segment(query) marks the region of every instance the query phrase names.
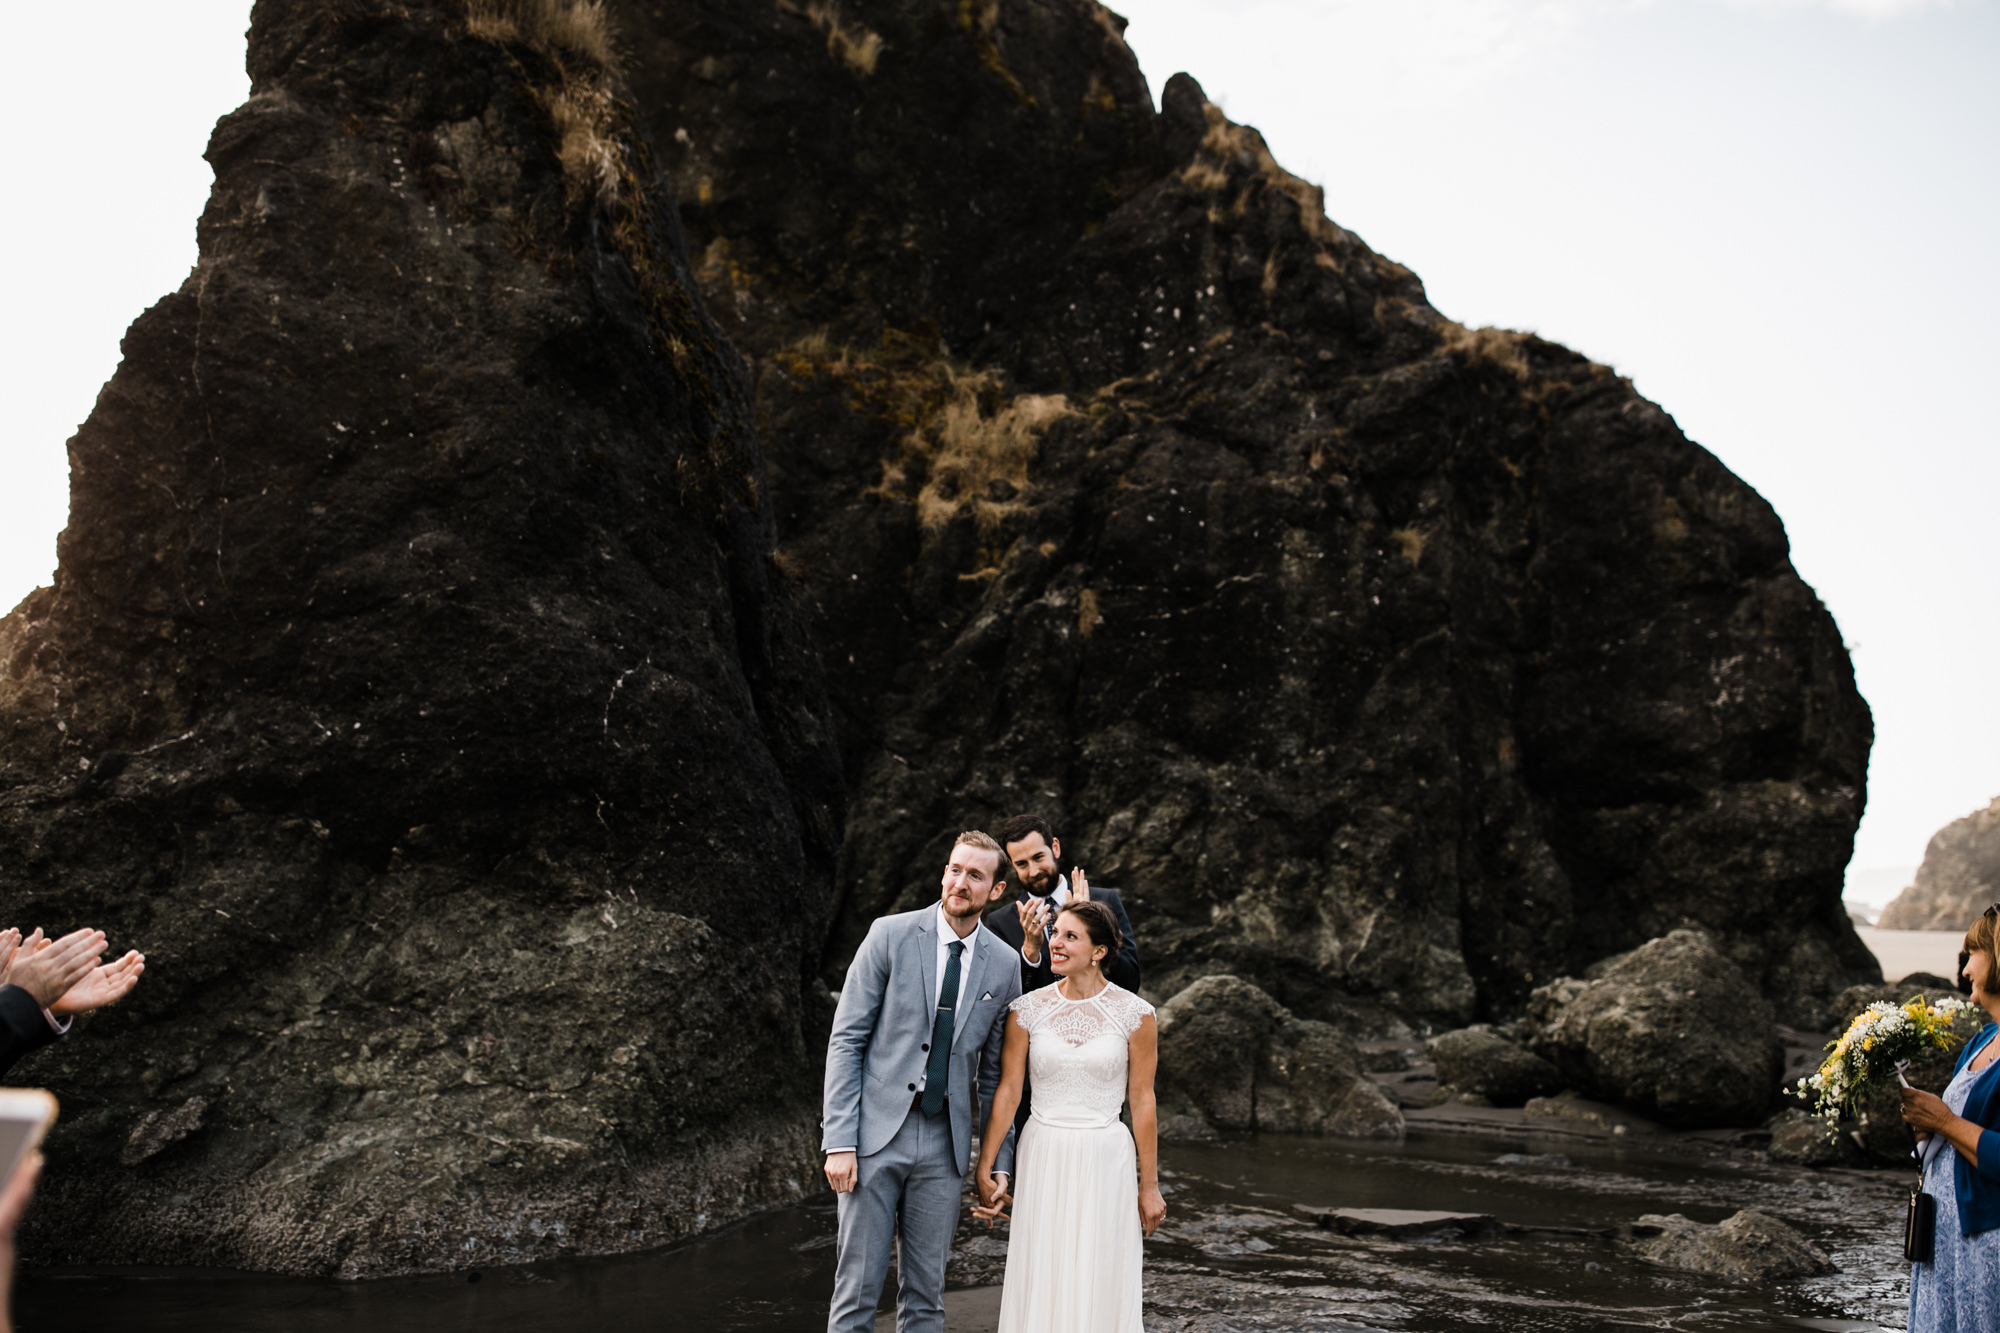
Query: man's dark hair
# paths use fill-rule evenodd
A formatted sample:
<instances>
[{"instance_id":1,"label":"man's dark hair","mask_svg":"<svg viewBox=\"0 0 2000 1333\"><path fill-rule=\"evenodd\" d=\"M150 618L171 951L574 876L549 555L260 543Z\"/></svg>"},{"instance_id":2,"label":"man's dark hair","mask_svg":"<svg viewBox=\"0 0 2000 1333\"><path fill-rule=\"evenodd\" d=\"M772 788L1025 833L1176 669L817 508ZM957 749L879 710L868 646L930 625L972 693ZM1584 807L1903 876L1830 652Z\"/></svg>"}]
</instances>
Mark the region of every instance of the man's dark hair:
<instances>
[{"instance_id":1,"label":"man's dark hair","mask_svg":"<svg viewBox=\"0 0 2000 1333\"><path fill-rule=\"evenodd\" d=\"M1026 839L1031 834L1040 834L1047 845L1053 849L1057 838L1049 821L1039 815L1031 814L1021 814L1009 818L1001 828L1000 841L1004 847Z\"/></svg>"}]
</instances>

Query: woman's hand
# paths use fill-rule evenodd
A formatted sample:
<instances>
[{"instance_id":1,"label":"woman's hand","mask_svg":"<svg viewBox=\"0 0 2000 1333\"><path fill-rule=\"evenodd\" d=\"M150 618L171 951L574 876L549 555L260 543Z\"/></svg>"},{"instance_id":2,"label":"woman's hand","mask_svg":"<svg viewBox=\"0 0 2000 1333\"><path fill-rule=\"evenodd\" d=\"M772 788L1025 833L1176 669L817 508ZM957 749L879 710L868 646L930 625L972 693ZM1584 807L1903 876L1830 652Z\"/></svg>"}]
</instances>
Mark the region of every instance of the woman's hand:
<instances>
[{"instance_id":1,"label":"woman's hand","mask_svg":"<svg viewBox=\"0 0 2000 1333\"><path fill-rule=\"evenodd\" d=\"M1161 1223L1167 1210L1162 1193L1157 1185L1149 1185L1142 1188L1139 1193L1138 1203L1143 1233L1149 1237Z\"/></svg>"},{"instance_id":2,"label":"woman's hand","mask_svg":"<svg viewBox=\"0 0 2000 1333\"><path fill-rule=\"evenodd\" d=\"M1005 1208L1012 1202L1011 1195L1005 1190L999 1178L992 1174L982 1173L977 1182L981 1203L974 1206L972 1210L973 1216L986 1221L990 1230L994 1222L1006 1218Z\"/></svg>"},{"instance_id":3,"label":"woman's hand","mask_svg":"<svg viewBox=\"0 0 2000 1333\"><path fill-rule=\"evenodd\" d=\"M1937 1095L1917 1089L1907 1087L1901 1090L1902 1118L1917 1131L1928 1134L1941 1132L1959 1119Z\"/></svg>"}]
</instances>

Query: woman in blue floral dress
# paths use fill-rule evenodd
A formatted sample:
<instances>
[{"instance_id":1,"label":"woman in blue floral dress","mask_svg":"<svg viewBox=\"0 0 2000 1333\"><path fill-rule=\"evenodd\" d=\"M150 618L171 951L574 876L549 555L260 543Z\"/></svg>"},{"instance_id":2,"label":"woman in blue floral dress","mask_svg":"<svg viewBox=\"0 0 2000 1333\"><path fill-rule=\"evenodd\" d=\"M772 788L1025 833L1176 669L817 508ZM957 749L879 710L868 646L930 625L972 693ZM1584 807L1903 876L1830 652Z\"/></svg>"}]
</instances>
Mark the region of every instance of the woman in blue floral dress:
<instances>
[{"instance_id":1,"label":"woman in blue floral dress","mask_svg":"<svg viewBox=\"0 0 2000 1333\"><path fill-rule=\"evenodd\" d=\"M1993 1072L2000 1049L1991 1023L1962 1050L1956 1072L1941 1097L1909 1088L1902 1093L1904 1119L1920 1134L1925 1158L1924 1189L1938 1202L1933 1262L1912 1264L1908 1333L1993 1333L2000 1328L2000 1075ZM1971 980L1973 1002L2000 1023L2000 903L1987 910L1965 936L1962 973Z\"/></svg>"}]
</instances>

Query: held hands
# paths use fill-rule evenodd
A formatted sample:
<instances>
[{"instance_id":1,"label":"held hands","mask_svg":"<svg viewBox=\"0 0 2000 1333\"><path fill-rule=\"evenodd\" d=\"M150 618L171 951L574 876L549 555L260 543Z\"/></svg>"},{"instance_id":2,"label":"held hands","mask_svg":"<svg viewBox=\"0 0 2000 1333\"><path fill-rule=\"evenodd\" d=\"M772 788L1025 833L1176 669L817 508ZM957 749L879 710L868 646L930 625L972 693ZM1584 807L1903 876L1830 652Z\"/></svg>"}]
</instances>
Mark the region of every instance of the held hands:
<instances>
[{"instance_id":1,"label":"held hands","mask_svg":"<svg viewBox=\"0 0 2000 1333\"><path fill-rule=\"evenodd\" d=\"M855 1189L858 1175L857 1156L855 1152L828 1153L825 1164L825 1175L833 1191L837 1193L849 1193Z\"/></svg>"},{"instance_id":2,"label":"held hands","mask_svg":"<svg viewBox=\"0 0 2000 1333\"><path fill-rule=\"evenodd\" d=\"M1161 1223L1166 1211L1166 1205L1161 1191L1156 1184L1143 1187L1139 1192L1138 1204L1143 1233L1149 1237Z\"/></svg>"},{"instance_id":3,"label":"held hands","mask_svg":"<svg viewBox=\"0 0 2000 1333\"><path fill-rule=\"evenodd\" d=\"M1012 1203L1012 1196L1006 1191L1007 1177L1003 1174L982 1174L978 1177L977 1186L981 1202L972 1209L973 1216L986 1221L990 1230L994 1222L1006 1218L1005 1208Z\"/></svg>"}]
</instances>

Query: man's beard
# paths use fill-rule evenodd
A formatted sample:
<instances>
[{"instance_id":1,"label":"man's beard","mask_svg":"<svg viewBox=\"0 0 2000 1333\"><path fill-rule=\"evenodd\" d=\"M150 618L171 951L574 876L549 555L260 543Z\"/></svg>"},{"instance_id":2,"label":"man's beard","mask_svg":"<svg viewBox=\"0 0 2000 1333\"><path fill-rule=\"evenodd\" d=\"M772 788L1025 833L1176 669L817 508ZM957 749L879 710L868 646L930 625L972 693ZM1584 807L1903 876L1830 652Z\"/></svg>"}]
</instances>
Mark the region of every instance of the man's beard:
<instances>
[{"instance_id":1,"label":"man's beard","mask_svg":"<svg viewBox=\"0 0 2000 1333\"><path fill-rule=\"evenodd\" d=\"M1059 872L1052 870L1036 877L1024 877L1023 884L1026 891L1036 896L1045 897L1053 893L1060 880Z\"/></svg>"}]
</instances>

